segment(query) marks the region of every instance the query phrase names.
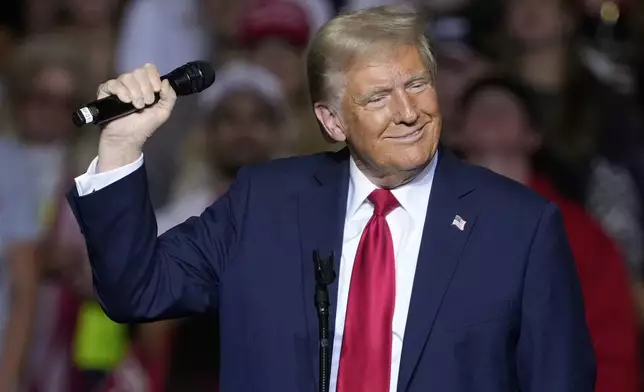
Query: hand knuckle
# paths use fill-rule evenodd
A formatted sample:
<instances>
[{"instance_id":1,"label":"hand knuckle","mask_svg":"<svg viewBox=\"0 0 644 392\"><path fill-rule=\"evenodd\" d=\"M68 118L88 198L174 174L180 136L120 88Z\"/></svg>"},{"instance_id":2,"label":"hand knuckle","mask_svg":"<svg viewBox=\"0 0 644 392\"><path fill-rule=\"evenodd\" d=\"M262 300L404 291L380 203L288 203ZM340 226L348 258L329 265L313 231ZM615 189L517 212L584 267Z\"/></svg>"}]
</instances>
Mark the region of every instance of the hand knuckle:
<instances>
[{"instance_id":1,"label":"hand knuckle","mask_svg":"<svg viewBox=\"0 0 644 392\"><path fill-rule=\"evenodd\" d=\"M132 78L132 74L130 73L127 73L120 75L116 80L122 83L124 83Z\"/></svg>"},{"instance_id":2,"label":"hand knuckle","mask_svg":"<svg viewBox=\"0 0 644 392\"><path fill-rule=\"evenodd\" d=\"M154 74L158 74L158 70L156 66L153 64L149 63L144 67L146 68L148 72L152 72Z\"/></svg>"},{"instance_id":3,"label":"hand knuckle","mask_svg":"<svg viewBox=\"0 0 644 392\"><path fill-rule=\"evenodd\" d=\"M118 82L114 80L110 80L106 82L99 87L99 90L110 91L116 89L117 83Z\"/></svg>"}]
</instances>

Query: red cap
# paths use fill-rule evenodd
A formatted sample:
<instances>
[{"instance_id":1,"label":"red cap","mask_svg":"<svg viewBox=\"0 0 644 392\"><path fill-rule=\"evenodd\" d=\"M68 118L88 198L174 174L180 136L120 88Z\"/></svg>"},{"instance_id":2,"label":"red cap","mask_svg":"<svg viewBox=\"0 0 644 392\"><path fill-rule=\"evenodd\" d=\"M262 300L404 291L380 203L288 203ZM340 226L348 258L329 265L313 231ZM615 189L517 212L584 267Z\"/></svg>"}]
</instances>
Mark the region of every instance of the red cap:
<instances>
[{"instance_id":1,"label":"red cap","mask_svg":"<svg viewBox=\"0 0 644 392\"><path fill-rule=\"evenodd\" d=\"M306 11L299 4L294 1L284 0L257 0L248 5L248 11L241 18L239 37L242 44L247 45L251 45L267 38L282 38L287 40L292 44L296 46L307 46L310 33L310 27Z\"/></svg>"}]
</instances>

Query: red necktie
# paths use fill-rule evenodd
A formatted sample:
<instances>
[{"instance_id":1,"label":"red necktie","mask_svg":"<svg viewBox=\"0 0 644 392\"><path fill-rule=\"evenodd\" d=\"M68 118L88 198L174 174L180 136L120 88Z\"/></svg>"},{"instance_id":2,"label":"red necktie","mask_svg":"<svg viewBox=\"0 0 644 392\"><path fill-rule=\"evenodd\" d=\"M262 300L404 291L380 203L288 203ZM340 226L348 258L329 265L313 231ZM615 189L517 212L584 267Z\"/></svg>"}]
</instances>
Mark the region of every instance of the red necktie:
<instances>
[{"instance_id":1,"label":"red necktie","mask_svg":"<svg viewBox=\"0 0 644 392\"><path fill-rule=\"evenodd\" d=\"M389 228L385 217L400 204L389 190L376 189L367 197L374 207L374 214L366 225L360 240L352 272L338 375L337 392L389 392L392 349L392 327L395 299L395 265L393 243Z\"/></svg>"}]
</instances>

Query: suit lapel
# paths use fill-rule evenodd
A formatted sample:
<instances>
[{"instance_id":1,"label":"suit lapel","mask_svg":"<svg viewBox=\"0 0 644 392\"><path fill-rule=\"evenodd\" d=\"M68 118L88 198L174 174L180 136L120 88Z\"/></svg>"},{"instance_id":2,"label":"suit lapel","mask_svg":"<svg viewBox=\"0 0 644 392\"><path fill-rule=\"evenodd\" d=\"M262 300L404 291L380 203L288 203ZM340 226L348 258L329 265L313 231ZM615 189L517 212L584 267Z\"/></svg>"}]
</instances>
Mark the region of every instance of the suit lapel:
<instances>
[{"instance_id":1,"label":"suit lapel","mask_svg":"<svg viewBox=\"0 0 644 392\"><path fill-rule=\"evenodd\" d=\"M321 257L327 257L333 253L336 273L338 273L342 250L342 244L349 178L349 154L346 148L338 152L328 154L328 161L315 173L312 184L298 196L298 219L301 242L302 260L302 275L304 303L309 343L311 364L316 384L319 378L318 319L314 301L315 277L313 251L319 251ZM331 351L333 348L333 338L337 299L338 284L337 279L328 287L331 301L330 312L330 335Z\"/></svg>"},{"instance_id":2,"label":"suit lapel","mask_svg":"<svg viewBox=\"0 0 644 392\"><path fill-rule=\"evenodd\" d=\"M468 239L476 221L476 213L461 199L472 190L472 179L463 178L463 170L458 159L449 152L441 149L439 155L439 160L432 187L429 203L415 275L409 312L407 320L399 373L398 392L406 391L431 331L433 324L458 263L459 257ZM465 223L461 230L458 226L463 222L458 221L457 214ZM452 225L456 218L457 225Z\"/></svg>"}]
</instances>

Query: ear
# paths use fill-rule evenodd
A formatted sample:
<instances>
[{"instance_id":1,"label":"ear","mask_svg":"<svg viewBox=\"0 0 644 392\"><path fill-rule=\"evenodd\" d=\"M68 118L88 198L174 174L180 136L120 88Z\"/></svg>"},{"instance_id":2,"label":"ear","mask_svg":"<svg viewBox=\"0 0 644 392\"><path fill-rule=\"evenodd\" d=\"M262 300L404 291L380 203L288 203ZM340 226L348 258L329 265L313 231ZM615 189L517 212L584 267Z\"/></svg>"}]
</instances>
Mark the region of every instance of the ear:
<instances>
[{"instance_id":1,"label":"ear","mask_svg":"<svg viewBox=\"0 0 644 392\"><path fill-rule=\"evenodd\" d=\"M328 104L326 103L318 102L314 104L314 111L318 120L323 126L327 135L329 137L337 142L342 142L346 141L345 127L341 117L336 109Z\"/></svg>"}]
</instances>

